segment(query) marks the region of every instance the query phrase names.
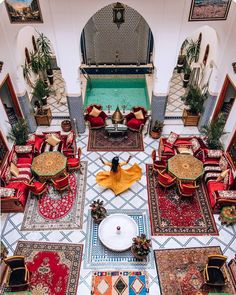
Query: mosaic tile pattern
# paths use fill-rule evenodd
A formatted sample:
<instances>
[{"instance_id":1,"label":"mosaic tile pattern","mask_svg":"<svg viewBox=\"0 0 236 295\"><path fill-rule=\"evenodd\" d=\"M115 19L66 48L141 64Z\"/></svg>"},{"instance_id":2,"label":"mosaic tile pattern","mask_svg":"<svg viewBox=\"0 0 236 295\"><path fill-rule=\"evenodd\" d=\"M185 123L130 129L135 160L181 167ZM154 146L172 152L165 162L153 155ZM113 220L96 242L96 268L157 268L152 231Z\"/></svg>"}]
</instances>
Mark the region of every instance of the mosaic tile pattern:
<instances>
[{"instance_id":1,"label":"mosaic tile pattern","mask_svg":"<svg viewBox=\"0 0 236 295\"><path fill-rule=\"evenodd\" d=\"M9 255L11 255L15 249L18 240L42 241L49 242L78 243L85 245L87 234L87 226L89 219L88 212L90 203L94 200L99 198L103 200L105 207L109 210L148 210L146 183L146 177L144 173L146 163L151 163L151 156L152 149L158 147L158 140L154 140L148 136L144 136L144 142L145 148L144 152L121 153L103 152L99 153L93 152L87 152L88 132L88 131L78 137L77 142L82 149L82 161L88 161L88 178L83 223L83 230L78 230L38 231L31 232L27 231L20 231L21 224L23 219L23 213L11 214L2 214L1 219L2 223L2 240L9 249ZM133 156L130 162L131 165L137 162L143 170L143 175L140 181L136 183L127 191L117 197L111 191L98 186L95 181L95 176L97 172L104 169L99 159L101 155L105 161L111 160L114 155L120 156L121 161L127 160L129 155ZM160 236L152 237L152 245L153 249L183 248L190 247L220 246L223 252L230 259L234 256L236 247L236 225L227 227L220 224L218 219L218 215L214 215L219 233L219 237L205 236L194 237L190 236ZM77 294L87 295L91 294L91 276L93 269L88 269L84 267L85 257L83 253L83 261L81 267L79 284ZM176 120L166 120L163 132L163 136L167 136L171 130L186 136L192 134L197 134L200 132L194 127L183 127L180 121L175 125ZM159 283L155 266L152 268L147 269L150 279L150 295L160 295ZM47 130L52 129L52 130L61 129L55 125L47 128ZM109 267L109 270L116 270L116 265ZM104 266L101 270L105 270Z\"/></svg>"},{"instance_id":2,"label":"mosaic tile pattern","mask_svg":"<svg viewBox=\"0 0 236 295\"><path fill-rule=\"evenodd\" d=\"M182 113L185 106L181 100L181 96L183 96L184 95L186 90L183 86L183 74L181 73L177 73L177 71L175 70L171 79L169 93L167 103L165 116L168 117L175 117L182 116Z\"/></svg>"},{"instance_id":3,"label":"mosaic tile pattern","mask_svg":"<svg viewBox=\"0 0 236 295\"><path fill-rule=\"evenodd\" d=\"M69 116L69 113L67 104L67 100L65 90L65 83L62 77L61 72L60 70L53 70L54 80L54 84L50 87L53 92L48 99L48 105L49 105L52 112L53 117Z\"/></svg>"}]
</instances>

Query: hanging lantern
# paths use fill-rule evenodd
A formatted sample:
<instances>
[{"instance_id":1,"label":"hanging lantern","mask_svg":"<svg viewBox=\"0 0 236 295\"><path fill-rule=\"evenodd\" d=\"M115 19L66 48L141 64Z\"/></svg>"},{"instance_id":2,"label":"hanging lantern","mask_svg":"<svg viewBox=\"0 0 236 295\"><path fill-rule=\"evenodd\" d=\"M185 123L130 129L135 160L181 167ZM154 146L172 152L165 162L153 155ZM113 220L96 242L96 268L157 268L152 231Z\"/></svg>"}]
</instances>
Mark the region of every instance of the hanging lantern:
<instances>
[{"instance_id":1,"label":"hanging lantern","mask_svg":"<svg viewBox=\"0 0 236 295\"><path fill-rule=\"evenodd\" d=\"M124 23L125 19L124 21L124 16L125 8L121 3L117 2L113 8L113 22L117 25L118 29L119 29L119 28L122 23Z\"/></svg>"}]
</instances>

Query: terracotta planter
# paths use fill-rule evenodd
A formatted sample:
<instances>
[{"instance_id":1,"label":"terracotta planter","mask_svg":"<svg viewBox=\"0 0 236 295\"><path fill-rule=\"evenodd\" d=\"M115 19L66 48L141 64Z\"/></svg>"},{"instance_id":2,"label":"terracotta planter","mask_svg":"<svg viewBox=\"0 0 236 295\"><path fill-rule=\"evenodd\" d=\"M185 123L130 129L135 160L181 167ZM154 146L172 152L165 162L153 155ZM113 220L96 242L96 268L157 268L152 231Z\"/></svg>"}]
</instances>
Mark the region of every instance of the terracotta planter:
<instances>
[{"instance_id":1,"label":"terracotta planter","mask_svg":"<svg viewBox=\"0 0 236 295\"><path fill-rule=\"evenodd\" d=\"M183 113L182 118L184 125L185 126L198 126L199 118L200 120L200 115L192 115L188 110L184 109Z\"/></svg>"},{"instance_id":2,"label":"terracotta planter","mask_svg":"<svg viewBox=\"0 0 236 295\"><path fill-rule=\"evenodd\" d=\"M68 132L71 131L72 127L71 122L70 120L63 120L61 123L61 127L64 132Z\"/></svg>"},{"instance_id":3,"label":"terracotta planter","mask_svg":"<svg viewBox=\"0 0 236 295\"><path fill-rule=\"evenodd\" d=\"M160 138L162 131L155 131L151 130L150 133L150 134L153 139L157 139Z\"/></svg>"},{"instance_id":4,"label":"terracotta planter","mask_svg":"<svg viewBox=\"0 0 236 295\"><path fill-rule=\"evenodd\" d=\"M101 209L105 216L98 219L93 217L93 213L91 210L91 215L93 219L94 222L98 224L105 218L106 218L106 215L107 211L103 206Z\"/></svg>"},{"instance_id":5,"label":"terracotta planter","mask_svg":"<svg viewBox=\"0 0 236 295\"><path fill-rule=\"evenodd\" d=\"M137 254L132 245L131 250L131 251L135 258L142 260L143 260L145 259L146 261L147 255L143 255L143 256Z\"/></svg>"}]
</instances>

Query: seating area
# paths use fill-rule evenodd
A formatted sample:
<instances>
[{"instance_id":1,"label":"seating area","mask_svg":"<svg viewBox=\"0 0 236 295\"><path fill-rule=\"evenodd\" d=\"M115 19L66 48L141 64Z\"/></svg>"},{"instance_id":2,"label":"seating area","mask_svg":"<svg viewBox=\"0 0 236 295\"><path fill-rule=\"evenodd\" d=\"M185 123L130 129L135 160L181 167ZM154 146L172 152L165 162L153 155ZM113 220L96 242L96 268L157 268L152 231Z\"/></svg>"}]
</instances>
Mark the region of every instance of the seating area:
<instances>
[{"instance_id":1,"label":"seating area","mask_svg":"<svg viewBox=\"0 0 236 295\"><path fill-rule=\"evenodd\" d=\"M59 172L60 173L52 173L48 180L53 182L53 176L60 177L60 176L65 177L65 173L68 169L68 172L76 171L80 169L80 161L81 151L79 147L77 156L77 149L75 142L75 135L73 131L62 135L60 131L56 132L45 132L42 134L31 134L25 146L20 146L14 145L6 160L6 162L0 174L1 186L0 190L1 194L1 212L23 212L30 192L39 197L47 190L46 178L40 176L34 173L32 166L34 159L40 155L48 153L49 163L52 169L57 168L60 159L58 157L56 153L58 152L65 164ZM69 185L67 179L67 185L59 183L59 185L55 179L55 187L59 190L66 189ZM46 166L46 173L49 168L44 158L41 164ZM53 153L54 153L54 157L52 158Z\"/></svg>"}]
</instances>

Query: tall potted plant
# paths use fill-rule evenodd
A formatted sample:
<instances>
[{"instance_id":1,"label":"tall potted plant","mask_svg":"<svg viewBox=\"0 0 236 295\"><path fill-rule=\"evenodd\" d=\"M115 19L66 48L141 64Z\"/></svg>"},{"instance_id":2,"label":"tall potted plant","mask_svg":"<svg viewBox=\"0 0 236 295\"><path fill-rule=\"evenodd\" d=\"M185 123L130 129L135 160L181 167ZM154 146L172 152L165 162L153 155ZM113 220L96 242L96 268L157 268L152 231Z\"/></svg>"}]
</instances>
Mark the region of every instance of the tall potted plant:
<instances>
[{"instance_id":1,"label":"tall potted plant","mask_svg":"<svg viewBox=\"0 0 236 295\"><path fill-rule=\"evenodd\" d=\"M42 106L47 104L47 97L50 93L50 91L48 87L45 83L45 82L40 79L38 79L35 84L33 88L33 93L32 91L33 96L37 99L38 103L34 105L38 105L39 107L36 112L35 117L38 126L39 125L46 125L50 126L51 120L52 120L52 116L50 108L48 108L44 109Z\"/></svg>"},{"instance_id":2,"label":"tall potted plant","mask_svg":"<svg viewBox=\"0 0 236 295\"><path fill-rule=\"evenodd\" d=\"M28 124L26 119L19 119L17 123L12 126L10 131L8 134L8 138L13 141L14 141L16 145L25 145L28 138L29 133L29 129Z\"/></svg>"},{"instance_id":3,"label":"tall potted plant","mask_svg":"<svg viewBox=\"0 0 236 295\"><path fill-rule=\"evenodd\" d=\"M211 149L221 149L223 148L222 144L220 140L221 137L224 133L225 119L225 115L222 113L221 113L218 118L210 123L210 124L203 126L201 131L206 137L207 146Z\"/></svg>"},{"instance_id":4,"label":"tall potted plant","mask_svg":"<svg viewBox=\"0 0 236 295\"><path fill-rule=\"evenodd\" d=\"M188 90L187 92L181 99L188 108L186 109L187 108L184 109L182 118L184 123L184 126L197 126L200 118L200 114L202 113L203 109L204 102L207 98L207 94L202 91L199 86L195 85L190 85Z\"/></svg>"}]
</instances>

